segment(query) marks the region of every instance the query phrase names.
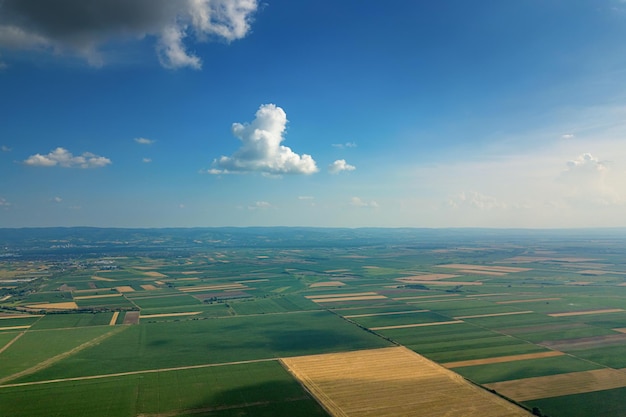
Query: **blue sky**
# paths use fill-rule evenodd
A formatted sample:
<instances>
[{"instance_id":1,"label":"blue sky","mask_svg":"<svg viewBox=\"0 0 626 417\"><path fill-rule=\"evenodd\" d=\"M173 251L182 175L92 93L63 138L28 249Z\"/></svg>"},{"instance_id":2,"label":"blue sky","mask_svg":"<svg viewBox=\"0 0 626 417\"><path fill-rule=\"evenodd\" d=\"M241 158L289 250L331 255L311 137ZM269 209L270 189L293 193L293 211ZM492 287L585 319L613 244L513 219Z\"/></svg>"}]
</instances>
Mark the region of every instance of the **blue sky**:
<instances>
[{"instance_id":1,"label":"blue sky","mask_svg":"<svg viewBox=\"0 0 626 417\"><path fill-rule=\"evenodd\" d=\"M439 227L626 227L626 2L617 0L574 0L391 2L360 1L214 0L85 0L33 1L4 0L0 10L0 227L53 226L158 227L226 226Z\"/></svg>"}]
</instances>

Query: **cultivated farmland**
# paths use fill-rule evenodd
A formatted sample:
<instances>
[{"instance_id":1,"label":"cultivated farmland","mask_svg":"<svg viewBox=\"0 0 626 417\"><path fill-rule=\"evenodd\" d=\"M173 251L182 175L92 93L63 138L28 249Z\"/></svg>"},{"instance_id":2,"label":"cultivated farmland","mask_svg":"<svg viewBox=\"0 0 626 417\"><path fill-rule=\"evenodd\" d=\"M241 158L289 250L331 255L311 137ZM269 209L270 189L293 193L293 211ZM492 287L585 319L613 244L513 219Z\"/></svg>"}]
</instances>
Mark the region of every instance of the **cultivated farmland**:
<instances>
[{"instance_id":1,"label":"cultivated farmland","mask_svg":"<svg viewBox=\"0 0 626 417\"><path fill-rule=\"evenodd\" d=\"M270 416L326 415L328 410L356 415L404 415L429 406L419 401L431 397L430 410L443 403L442 415L507 415L472 406L477 400L443 401L441 394L458 389L478 395L495 410L531 411L552 417L590 416L619 417L626 415L626 405L619 399L626 387L626 263L623 258L626 242L620 231L548 232L493 231L270 229L213 229L126 231L60 229L44 232L40 238L19 238L19 232L0 235L0 245L5 252L0 261L0 415L63 416L265 415ZM422 399L407 395L427 368L456 388L430 388ZM495 401L490 389L518 404ZM330 374L307 382L307 375L327 370ZM310 359L314 367L297 371ZM295 376L317 397L307 394ZM68 246L55 245L60 241L74 242ZM279 360L294 373L284 371Z\"/></svg>"}]
</instances>

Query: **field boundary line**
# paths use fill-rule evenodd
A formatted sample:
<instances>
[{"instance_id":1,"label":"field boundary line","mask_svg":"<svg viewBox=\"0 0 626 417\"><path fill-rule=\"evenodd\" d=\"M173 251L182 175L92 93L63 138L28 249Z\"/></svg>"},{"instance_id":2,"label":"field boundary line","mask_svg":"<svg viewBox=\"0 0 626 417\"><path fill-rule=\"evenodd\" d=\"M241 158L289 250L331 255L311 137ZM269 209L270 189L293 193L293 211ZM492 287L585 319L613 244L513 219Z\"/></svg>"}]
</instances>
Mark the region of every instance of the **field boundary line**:
<instances>
[{"instance_id":1,"label":"field boundary line","mask_svg":"<svg viewBox=\"0 0 626 417\"><path fill-rule=\"evenodd\" d=\"M126 329L126 326L119 326L113 330L86 342L70 350L47 359L27 369L5 377L0 379L0 386L8 381L31 374L46 368L61 360L92 346L96 345L102 341Z\"/></svg>"},{"instance_id":2,"label":"field boundary line","mask_svg":"<svg viewBox=\"0 0 626 417\"><path fill-rule=\"evenodd\" d=\"M18 334L18 335L1 348L0 349L0 354L6 350L21 337L26 333L25 331Z\"/></svg>"},{"instance_id":3,"label":"field boundary line","mask_svg":"<svg viewBox=\"0 0 626 417\"><path fill-rule=\"evenodd\" d=\"M9 384L4 384L0 380L0 389L7 388L56 383L100 379L137 375L162 372L166 372L214 367L223 366L275 361L279 361L279 358L264 358L258 359L210 364L191 365L178 367L132 371L110 374L105 374L85 376L80 377L62 378L50 380L37 381ZM126 326L121 326L118 328L126 328Z\"/></svg>"}]
</instances>

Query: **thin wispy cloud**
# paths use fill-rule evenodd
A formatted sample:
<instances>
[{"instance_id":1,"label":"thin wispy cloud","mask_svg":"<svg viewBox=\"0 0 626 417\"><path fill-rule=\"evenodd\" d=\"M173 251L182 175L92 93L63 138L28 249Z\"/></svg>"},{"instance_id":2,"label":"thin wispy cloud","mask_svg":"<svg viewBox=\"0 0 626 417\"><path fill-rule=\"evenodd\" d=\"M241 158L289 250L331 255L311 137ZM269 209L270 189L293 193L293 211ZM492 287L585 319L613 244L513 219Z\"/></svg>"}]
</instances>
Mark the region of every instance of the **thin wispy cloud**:
<instances>
[{"instance_id":1,"label":"thin wispy cloud","mask_svg":"<svg viewBox=\"0 0 626 417\"><path fill-rule=\"evenodd\" d=\"M150 158L143 158L142 161L144 163L151 163L152 161L152 159Z\"/></svg>"},{"instance_id":2,"label":"thin wispy cloud","mask_svg":"<svg viewBox=\"0 0 626 417\"><path fill-rule=\"evenodd\" d=\"M560 137L563 139L572 139L576 136L574 134L568 133L569 134L564 134Z\"/></svg>"},{"instance_id":3,"label":"thin wispy cloud","mask_svg":"<svg viewBox=\"0 0 626 417\"><path fill-rule=\"evenodd\" d=\"M150 145L154 143L156 141L142 137L137 137L139 138L135 138L134 141L139 144L146 145Z\"/></svg>"},{"instance_id":4,"label":"thin wispy cloud","mask_svg":"<svg viewBox=\"0 0 626 417\"><path fill-rule=\"evenodd\" d=\"M100 168L112 163L110 159L105 157L96 155L90 152L86 152L78 156L75 156L70 152L60 146L47 154L43 155L38 153L30 156L22 162L27 166L46 167L81 168Z\"/></svg>"},{"instance_id":5,"label":"thin wispy cloud","mask_svg":"<svg viewBox=\"0 0 626 417\"><path fill-rule=\"evenodd\" d=\"M505 209L509 206L504 202L495 197L486 195L475 191L468 191L460 193L448 201L448 206L455 208L470 208L482 210Z\"/></svg>"},{"instance_id":6,"label":"thin wispy cloud","mask_svg":"<svg viewBox=\"0 0 626 417\"><path fill-rule=\"evenodd\" d=\"M348 171L353 171L357 168L356 167L347 163L344 159L340 159L342 160L337 160L333 162L333 163L329 165L328 170L331 174L337 174L341 172Z\"/></svg>"},{"instance_id":7,"label":"thin wispy cloud","mask_svg":"<svg viewBox=\"0 0 626 417\"><path fill-rule=\"evenodd\" d=\"M110 42L137 42L145 38L155 38L158 58L163 67L174 69L186 67L200 69L203 61L188 49L188 44L206 42L216 40L230 42L245 37L249 32L252 19L258 8L257 0L59 0L54 2L42 1L4 0L0 3L0 47L19 50L32 50L57 54L72 54L86 59L91 66L102 66L106 60L100 48Z\"/></svg>"},{"instance_id":8,"label":"thin wispy cloud","mask_svg":"<svg viewBox=\"0 0 626 417\"><path fill-rule=\"evenodd\" d=\"M356 148L357 146L358 145L354 142L348 142L344 143L341 143L333 144L330 146L341 149L348 148Z\"/></svg>"},{"instance_id":9,"label":"thin wispy cloud","mask_svg":"<svg viewBox=\"0 0 626 417\"><path fill-rule=\"evenodd\" d=\"M292 151L289 147L281 145L284 140L284 134L286 129L287 117L283 109L273 104L265 104L260 106L253 121L249 124L233 123L231 132L242 142L242 146L231 156L223 156L213 161L213 168L207 171L211 174L220 174L258 172L270 175L295 174L312 174L318 171L315 160L309 155L305 154L300 155Z\"/></svg>"},{"instance_id":10,"label":"thin wispy cloud","mask_svg":"<svg viewBox=\"0 0 626 417\"><path fill-rule=\"evenodd\" d=\"M0 207L7 208L11 206L11 203L9 202L4 198L0 198Z\"/></svg>"},{"instance_id":11,"label":"thin wispy cloud","mask_svg":"<svg viewBox=\"0 0 626 417\"><path fill-rule=\"evenodd\" d=\"M377 208L380 206L379 205L376 201L372 200L368 202L363 200L359 197L352 197L350 200L349 204L354 207L365 208Z\"/></svg>"},{"instance_id":12,"label":"thin wispy cloud","mask_svg":"<svg viewBox=\"0 0 626 417\"><path fill-rule=\"evenodd\" d=\"M248 206L248 210L266 210L272 208L273 208L272 204L266 201L258 201L251 205Z\"/></svg>"},{"instance_id":13,"label":"thin wispy cloud","mask_svg":"<svg viewBox=\"0 0 626 417\"><path fill-rule=\"evenodd\" d=\"M13 149L5 145L2 145L0 148L1 151L4 152L11 152L12 150Z\"/></svg>"}]
</instances>

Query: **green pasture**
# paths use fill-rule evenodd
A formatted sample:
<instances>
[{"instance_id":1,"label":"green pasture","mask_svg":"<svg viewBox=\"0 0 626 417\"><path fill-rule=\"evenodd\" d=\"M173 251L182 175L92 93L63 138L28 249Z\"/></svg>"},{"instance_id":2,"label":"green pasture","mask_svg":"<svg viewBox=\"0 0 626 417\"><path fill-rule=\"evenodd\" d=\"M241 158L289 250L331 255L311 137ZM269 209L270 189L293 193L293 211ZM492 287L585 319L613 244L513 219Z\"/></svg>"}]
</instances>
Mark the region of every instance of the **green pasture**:
<instances>
[{"instance_id":1,"label":"green pasture","mask_svg":"<svg viewBox=\"0 0 626 417\"><path fill-rule=\"evenodd\" d=\"M175 294L160 295L149 297L128 297L129 300L143 310L144 309L151 309L156 311L160 308L173 307L184 307L202 304L202 301L198 300L198 299L186 294L174 293Z\"/></svg>"},{"instance_id":2,"label":"green pasture","mask_svg":"<svg viewBox=\"0 0 626 417\"><path fill-rule=\"evenodd\" d=\"M264 298L257 298L252 300L238 301L228 302L237 315L276 313L295 311L318 310L322 308L306 298L296 295L287 295L283 296L276 296Z\"/></svg>"},{"instance_id":3,"label":"green pasture","mask_svg":"<svg viewBox=\"0 0 626 417\"><path fill-rule=\"evenodd\" d=\"M24 326L31 325L35 324L38 320L42 319L42 317L32 316L25 315L24 317L16 318L4 318L0 319L0 328L10 327L17 326Z\"/></svg>"},{"instance_id":4,"label":"green pasture","mask_svg":"<svg viewBox=\"0 0 626 417\"><path fill-rule=\"evenodd\" d=\"M352 318L349 319L367 328L378 327L391 326L428 323L450 321L450 318L431 311L425 311L425 312L397 314Z\"/></svg>"},{"instance_id":5,"label":"green pasture","mask_svg":"<svg viewBox=\"0 0 626 417\"><path fill-rule=\"evenodd\" d=\"M32 331L28 331L7 349L0 354L0 379L21 371L28 369L42 362L55 356L69 351L81 345L109 332L115 331L115 327L103 326L85 327L69 329L63 329Z\"/></svg>"},{"instance_id":6,"label":"green pasture","mask_svg":"<svg viewBox=\"0 0 626 417\"><path fill-rule=\"evenodd\" d=\"M263 362L164 372L147 373L129 376L16 387L0 387L0 400L2 414L17 417L51 416L68 417L87 415L91 417L132 416L143 414L193 415L302 417L309 416L328 416L277 361Z\"/></svg>"},{"instance_id":7,"label":"green pasture","mask_svg":"<svg viewBox=\"0 0 626 417\"><path fill-rule=\"evenodd\" d=\"M527 401L524 403L530 407L538 407L544 415L548 415L552 417L615 417L621 417L626 416L626 403L624 399L626 395L626 388L620 388L593 392Z\"/></svg>"},{"instance_id":8,"label":"green pasture","mask_svg":"<svg viewBox=\"0 0 626 417\"><path fill-rule=\"evenodd\" d=\"M565 373L585 371L602 368L602 366L566 355L553 357L521 360L501 363L488 364L455 368L453 370L458 373L474 382L481 384L526 378L552 375Z\"/></svg>"},{"instance_id":9,"label":"green pasture","mask_svg":"<svg viewBox=\"0 0 626 417\"><path fill-rule=\"evenodd\" d=\"M75 313L70 312L66 313L61 313L47 314L34 324L30 329L31 330L57 329L79 327L92 326L109 325L111 319L113 315L113 312L97 313Z\"/></svg>"},{"instance_id":10,"label":"green pasture","mask_svg":"<svg viewBox=\"0 0 626 417\"><path fill-rule=\"evenodd\" d=\"M389 342L357 327L331 313L323 311L250 316L238 316L230 318L199 320L183 320L173 323L166 322L141 324L127 327L125 331L115 335L88 349L84 350L24 379L30 381L141 370L224 362L346 351L389 346Z\"/></svg>"},{"instance_id":11,"label":"green pasture","mask_svg":"<svg viewBox=\"0 0 626 417\"><path fill-rule=\"evenodd\" d=\"M76 303L80 309L96 309L100 308L111 309L130 309L135 307L135 305L123 296L118 296L116 297L112 297L96 298L76 300Z\"/></svg>"}]
</instances>

